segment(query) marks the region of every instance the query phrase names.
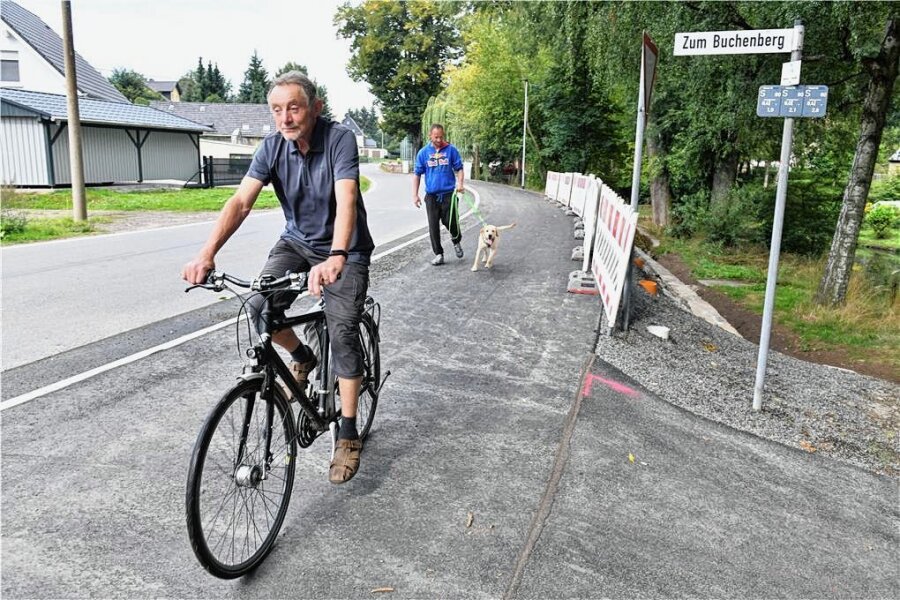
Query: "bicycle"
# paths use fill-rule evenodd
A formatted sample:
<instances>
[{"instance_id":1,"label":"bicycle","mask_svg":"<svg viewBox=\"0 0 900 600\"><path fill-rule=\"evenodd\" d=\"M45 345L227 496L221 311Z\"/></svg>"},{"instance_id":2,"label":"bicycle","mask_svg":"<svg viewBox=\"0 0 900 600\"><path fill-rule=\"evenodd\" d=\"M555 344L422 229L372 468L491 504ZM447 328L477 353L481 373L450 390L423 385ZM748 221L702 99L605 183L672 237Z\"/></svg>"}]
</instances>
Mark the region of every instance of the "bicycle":
<instances>
[{"instance_id":1,"label":"bicycle","mask_svg":"<svg viewBox=\"0 0 900 600\"><path fill-rule=\"evenodd\" d=\"M295 475L297 447L307 448L326 431L330 431L333 457L340 417L339 388L330 363L330 342L322 298L310 312L281 319L272 319L268 300L264 305L262 322L271 324L263 331L257 331L257 341L245 351L250 363L245 365L237 384L222 396L204 421L193 450L188 475L186 498L187 527L192 549L202 566L215 576L225 579L237 578L256 568L273 548L287 511ZM380 305L367 296L359 328L363 352L364 371L356 416L360 439L364 440L370 431L381 390L390 372L381 379L379 341ZM302 327L313 337L306 340L316 353L319 363L309 378L308 391L301 389L273 345L271 333L289 327ZM221 272L210 272L206 282L186 289L204 288L218 292L227 289L240 297L227 283L267 296L279 290L306 291L306 273L290 273L278 279L267 278L245 281ZM237 328L242 326L241 312L246 312L246 298L238 311ZM282 386L287 388L295 402L290 402ZM299 408L295 421L292 404Z\"/></svg>"}]
</instances>

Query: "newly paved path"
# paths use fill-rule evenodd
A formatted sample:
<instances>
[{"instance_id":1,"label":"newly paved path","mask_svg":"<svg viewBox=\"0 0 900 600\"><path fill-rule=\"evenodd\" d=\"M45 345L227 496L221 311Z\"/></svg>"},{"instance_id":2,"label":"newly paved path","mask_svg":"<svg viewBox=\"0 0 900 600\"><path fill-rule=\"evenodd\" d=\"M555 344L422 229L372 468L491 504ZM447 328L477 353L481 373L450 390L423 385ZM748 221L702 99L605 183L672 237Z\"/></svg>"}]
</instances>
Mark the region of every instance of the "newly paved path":
<instances>
[{"instance_id":1,"label":"newly paved path","mask_svg":"<svg viewBox=\"0 0 900 600\"><path fill-rule=\"evenodd\" d=\"M465 230L466 259L434 268L426 240L402 249L373 267L371 292L383 305L383 369L392 369L358 477L340 488L326 483L328 449L320 442L301 454L291 508L279 545L255 574L233 582L215 581L196 564L186 538L183 506L185 477L191 448L203 416L239 370L231 330L221 331L2 413L2 593L5 598L98 596L114 597L361 598L382 587L392 587L389 598L732 597L897 597L897 482L761 440L677 410L592 358L601 308L594 297L566 294L573 221L535 195L502 186L478 184L485 217L494 224L519 223L504 235L494 270L470 273L475 221Z\"/></svg>"}]
</instances>

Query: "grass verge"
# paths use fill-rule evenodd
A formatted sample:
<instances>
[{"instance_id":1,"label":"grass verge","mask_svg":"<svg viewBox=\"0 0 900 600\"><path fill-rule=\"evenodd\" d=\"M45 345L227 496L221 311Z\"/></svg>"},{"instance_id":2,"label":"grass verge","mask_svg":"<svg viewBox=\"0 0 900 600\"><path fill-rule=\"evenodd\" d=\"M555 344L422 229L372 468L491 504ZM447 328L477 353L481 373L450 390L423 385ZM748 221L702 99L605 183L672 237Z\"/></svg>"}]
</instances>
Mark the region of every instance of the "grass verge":
<instances>
[{"instance_id":1,"label":"grass verge","mask_svg":"<svg viewBox=\"0 0 900 600\"><path fill-rule=\"evenodd\" d=\"M783 253L779 261L778 283L776 287L774 320L796 334L802 351L841 351L854 361L883 364L900 373L900 303L893 301L889 282L870 280L862 268L857 265L852 274L845 304L834 309L816 305L813 299L824 271L825 258L814 259ZM696 239L683 240L662 236L659 252L676 252L690 266L693 276L699 279L729 279L749 284L741 287L717 286L716 289L726 294L745 308L762 315L765 295L768 254L766 247L726 251Z\"/></svg>"},{"instance_id":2,"label":"grass verge","mask_svg":"<svg viewBox=\"0 0 900 600\"><path fill-rule=\"evenodd\" d=\"M70 217L57 218L34 216L36 211L49 210L72 210L72 190L58 190L47 193L33 193L17 192L4 188L2 196L2 214L0 218L0 244L4 245L48 240L95 234L95 225L110 222L112 218L90 215L94 211L215 212L219 211L235 190L228 188L196 189L167 189L124 191L118 189L90 188L86 190L88 222L76 222ZM255 204L255 208L274 208L280 205L274 192L263 190ZM363 192L369 189L371 181L362 176L360 186ZM28 217L21 211L28 211Z\"/></svg>"}]
</instances>

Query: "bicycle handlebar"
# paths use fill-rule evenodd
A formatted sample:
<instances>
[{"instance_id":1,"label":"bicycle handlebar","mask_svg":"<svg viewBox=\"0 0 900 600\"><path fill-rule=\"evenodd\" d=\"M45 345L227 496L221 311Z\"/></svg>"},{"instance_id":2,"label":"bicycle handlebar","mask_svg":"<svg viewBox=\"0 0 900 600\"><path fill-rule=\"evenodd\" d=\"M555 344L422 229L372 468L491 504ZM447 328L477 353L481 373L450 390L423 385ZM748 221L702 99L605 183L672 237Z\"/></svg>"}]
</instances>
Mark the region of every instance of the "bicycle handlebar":
<instances>
[{"instance_id":1,"label":"bicycle handlebar","mask_svg":"<svg viewBox=\"0 0 900 600\"><path fill-rule=\"evenodd\" d=\"M192 285L185 289L185 293L197 288L209 289L218 292L224 290L226 282L251 290L261 292L281 289L295 291L301 293L307 289L308 273L296 273L288 272L285 276L273 279L270 275L248 281L238 278L220 271L211 270L207 275L205 283Z\"/></svg>"}]
</instances>

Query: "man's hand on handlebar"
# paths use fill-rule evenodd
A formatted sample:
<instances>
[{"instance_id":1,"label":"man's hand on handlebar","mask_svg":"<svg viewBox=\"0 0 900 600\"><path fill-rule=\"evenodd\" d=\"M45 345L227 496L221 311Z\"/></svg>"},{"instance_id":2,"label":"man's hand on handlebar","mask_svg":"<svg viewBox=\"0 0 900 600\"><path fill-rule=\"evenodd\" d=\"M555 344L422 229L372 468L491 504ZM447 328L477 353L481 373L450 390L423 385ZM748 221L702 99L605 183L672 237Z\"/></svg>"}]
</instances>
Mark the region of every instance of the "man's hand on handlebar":
<instances>
[{"instance_id":1,"label":"man's hand on handlebar","mask_svg":"<svg viewBox=\"0 0 900 600\"><path fill-rule=\"evenodd\" d=\"M342 256L331 256L325 261L311 268L309 273L308 288L311 296L320 296L324 287L333 283L339 279L347 259Z\"/></svg>"},{"instance_id":2,"label":"man's hand on handlebar","mask_svg":"<svg viewBox=\"0 0 900 600\"><path fill-rule=\"evenodd\" d=\"M182 278L189 283L196 285L206 283L209 272L213 271L215 267L215 262L211 259L204 258L199 256L183 266L182 273Z\"/></svg>"}]
</instances>

